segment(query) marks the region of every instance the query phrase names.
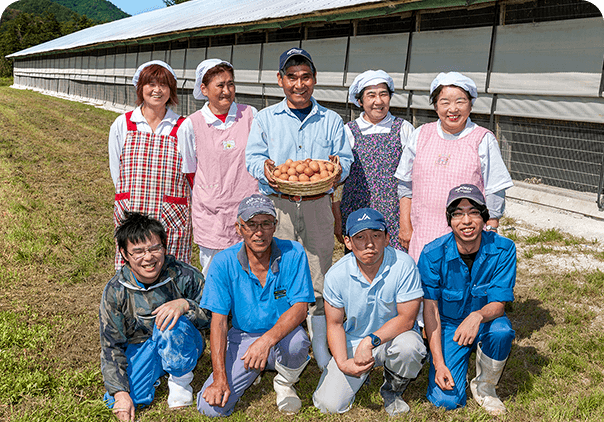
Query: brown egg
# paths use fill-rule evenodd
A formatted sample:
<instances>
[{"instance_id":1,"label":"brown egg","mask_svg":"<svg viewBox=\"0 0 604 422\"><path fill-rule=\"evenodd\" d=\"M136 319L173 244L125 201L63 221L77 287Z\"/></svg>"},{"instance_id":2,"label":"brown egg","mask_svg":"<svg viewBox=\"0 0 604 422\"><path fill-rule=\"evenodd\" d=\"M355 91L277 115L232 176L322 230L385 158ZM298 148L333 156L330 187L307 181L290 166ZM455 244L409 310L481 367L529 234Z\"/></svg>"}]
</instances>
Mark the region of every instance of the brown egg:
<instances>
[{"instance_id":1,"label":"brown egg","mask_svg":"<svg viewBox=\"0 0 604 422\"><path fill-rule=\"evenodd\" d=\"M329 172L326 170L322 170L320 173L320 178L323 179L329 177Z\"/></svg>"},{"instance_id":2,"label":"brown egg","mask_svg":"<svg viewBox=\"0 0 604 422\"><path fill-rule=\"evenodd\" d=\"M320 171L320 168L319 163L318 163L315 161L311 161L309 165L309 168L312 169L313 172L316 173Z\"/></svg>"},{"instance_id":3,"label":"brown egg","mask_svg":"<svg viewBox=\"0 0 604 422\"><path fill-rule=\"evenodd\" d=\"M292 164L293 160L291 159L287 159L284 164L287 164L285 165L290 166Z\"/></svg>"},{"instance_id":4,"label":"brown egg","mask_svg":"<svg viewBox=\"0 0 604 422\"><path fill-rule=\"evenodd\" d=\"M308 158L305 160L304 161L307 165L313 160L309 158Z\"/></svg>"},{"instance_id":5,"label":"brown egg","mask_svg":"<svg viewBox=\"0 0 604 422\"><path fill-rule=\"evenodd\" d=\"M330 172L334 170L334 165L331 163L326 163L325 165L327 170L330 171Z\"/></svg>"},{"instance_id":6,"label":"brown egg","mask_svg":"<svg viewBox=\"0 0 604 422\"><path fill-rule=\"evenodd\" d=\"M321 172L322 171L326 170L326 167L324 162L320 161L318 162L319 166Z\"/></svg>"},{"instance_id":7,"label":"brown egg","mask_svg":"<svg viewBox=\"0 0 604 422\"><path fill-rule=\"evenodd\" d=\"M287 172L289 168L289 166L285 164L283 164L279 166L279 168L282 174L283 173L287 173Z\"/></svg>"},{"instance_id":8,"label":"brown egg","mask_svg":"<svg viewBox=\"0 0 604 422\"><path fill-rule=\"evenodd\" d=\"M296 182L299 181L299 180L298 176L294 175L290 175L288 180L292 182Z\"/></svg>"},{"instance_id":9,"label":"brown egg","mask_svg":"<svg viewBox=\"0 0 604 422\"><path fill-rule=\"evenodd\" d=\"M279 179L284 180L284 181L288 180L290 176L286 173L282 173L279 177Z\"/></svg>"},{"instance_id":10,"label":"brown egg","mask_svg":"<svg viewBox=\"0 0 604 422\"><path fill-rule=\"evenodd\" d=\"M310 167L306 167L305 171L304 169L304 174L309 177L310 177L315 174L315 170L314 172Z\"/></svg>"},{"instance_id":11,"label":"brown egg","mask_svg":"<svg viewBox=\"0 0 604 422\"><path fill-rule=\"evenodd\" d=\"M308 176L305 174L300 174L298 178L300 182L309 182L310 180L309 176Z\"/></svg>"},{"instance_id":12,"label":"brown egg","mask_svg":"<svg viewBox=\"0 0 604 422\"><path fill-rule=\"evenodd\" d=\"M321 180L320 174L317 173L310 177L310 181L313 182L315 182Z\"/></svg>"},{"instance_id":13,"label":"brown egg","mask_svg":"<svg viewBox=\"0 0 604 422\"><path fill-rule=\"evenodd\" d=\"M292 167L290 167L287 172L287 174L291 176L296 175L297 175L297 173L296 168Z\"/></svg>"},{"instance_id":14,"label":"brown egg","mask_svg":"<svg viewBox=\"0 0 604 422\"><path fill-rule=\"evenodd\" d=\"M278 168L276 168L273 173L274 176L277 177L281 175L282 173L280 169Z\"/></svg>"},{"instance_id":15,"label":"brown egg","mask_svg":"<svg viewBox=\"0 0 604 422\"><path fill-rule=\"evenodd\" d=\"M296 170L298 174L303 174L305 170L307 167L306 165L301 163L296 166Z\"/></svg>"}]
</instances>

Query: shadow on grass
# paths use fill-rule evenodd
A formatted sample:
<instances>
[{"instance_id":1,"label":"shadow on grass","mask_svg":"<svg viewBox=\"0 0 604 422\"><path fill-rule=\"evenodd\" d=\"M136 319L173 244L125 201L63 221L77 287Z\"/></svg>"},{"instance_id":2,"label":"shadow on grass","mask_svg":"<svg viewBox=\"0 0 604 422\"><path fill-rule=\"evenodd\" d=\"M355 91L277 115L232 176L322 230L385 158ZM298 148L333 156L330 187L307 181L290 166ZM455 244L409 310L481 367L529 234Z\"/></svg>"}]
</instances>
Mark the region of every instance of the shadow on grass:
<instances>
[{"instance_id":1,"label":"shadow on grass","mask_svg":"<svg viewBox=\"0 0 604 422\"><path fill-rule=\"evenodd\" d=\"M547 325L554 325L555 323L550 311L543 308L541 300L533 299L520 299L513 302L507 302L505 310L507 315L511 322L513 327L516 332L516 342L528 338L534 333L540 330Z\"/></svg>"}]
</instances>

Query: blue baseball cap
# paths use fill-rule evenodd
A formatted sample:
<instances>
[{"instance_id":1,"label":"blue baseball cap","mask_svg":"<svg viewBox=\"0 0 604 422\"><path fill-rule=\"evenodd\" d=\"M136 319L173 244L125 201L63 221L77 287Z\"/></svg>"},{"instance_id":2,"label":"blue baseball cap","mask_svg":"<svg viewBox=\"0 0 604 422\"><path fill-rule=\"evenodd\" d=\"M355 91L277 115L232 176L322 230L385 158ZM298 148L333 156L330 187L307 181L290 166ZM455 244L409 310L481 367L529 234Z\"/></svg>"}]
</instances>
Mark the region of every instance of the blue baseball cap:
<instances>
[{"instance_id":1,"label":"blue baseball cap","mask_svg":"<svg viewBox=\"0 0 604 422\"><path fill-rule=\"evenodd\" d=\"M381 213L371 208L363 208L353 212L348 216L346 224L346 230L347 236L352 236L364 230L370 229L375 230L386 231L386 225L384 217Z\"/></svg>"},{"instance_id":2,"label":"blue baseball cap","mask_svg":"<svg viewBox=\"0 0 604 422\"><path fill-rule=\"evenodd\" d=\"M311 69L315 74L316 70L313 61L309 53L303 49L299 48L290 48L290 49L281 54L279 61L279 71L285 70L284 68L286 63L291 57L296 56L301 56L307 59L311 64Z\"/></svg>"},{"instance_id":3,"label":"blue baseball cap","mask_svg":"<svg viewBox=\"0 0 604 422\"><path fill-rule=\"evenodd\" d=\"M276 211L273 202L266 196L262 194L254 194L243 199L239 205L238 209L237 218L240 218L245 222L257 215L262 214L270 215L276 218Z\"/></svg>"}]
</instances>

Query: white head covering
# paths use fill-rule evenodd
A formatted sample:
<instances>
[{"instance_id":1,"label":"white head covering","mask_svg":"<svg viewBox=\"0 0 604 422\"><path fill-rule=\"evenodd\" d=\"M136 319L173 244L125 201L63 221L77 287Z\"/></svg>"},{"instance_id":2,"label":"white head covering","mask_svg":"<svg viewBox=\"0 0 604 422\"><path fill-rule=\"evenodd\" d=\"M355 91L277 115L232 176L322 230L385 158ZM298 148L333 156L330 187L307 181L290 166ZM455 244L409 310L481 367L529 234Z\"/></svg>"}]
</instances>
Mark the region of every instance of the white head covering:
<instances>
[{"instance_id":1,"label":"white head covering","mask_svg":"<svg viewBox=\"0 0 604 422\"><path fill-rule=\"evenodd\" d=\"M176 81L177 79L175 73L171 67L166 63L160 60L154 60L147 62L139 66L134 75L132 81L133 84L136 88L140 74L143 69L151 65L155 65L156 64L161 66L167 69L173 76Z\"/></svg>"},{"instance_id":2,"label":"white head covering","mask_svg":"<svg viewBox=\"0 0 604 422\"><path fill-rule=\"evenodd\" d=\"M432 82L430 88L430 96L434 90L440 86L447 86L451 85L459 87L468 91L472 99L472 106L477 98L477 89L476 85L473 80L467 77L460 73L456 72L451 72L445 73L441 72Z\"/></svg>"},{"instance_id":3,"label":"white head covering","mask_svg":"<svg viewBox=\"0 0 604 422\"><path fill-rule=\"evenodd\" d=\"M193 93L194 98L198 100L203 100L208 98L202 94L201 90L201 86L203 78L207 71L216 66L223 63L233 68L233 67L229 62L219 59L208 59L203 61L197 66L196 71L196 78Z\"/></svg>"},{"instance_id":4,"label":"white head covering","mask_svg":"<svg viewBox=\"0 0 604 422\"><path fill-rule=\"evenodd\" d=\"M386 83L390 90L390 91L394 92L394 83L389 74L382 70L367 70L356 77L349 89L349 101L356 105L357 107L361 107L356 97L357 94L362 91L365 87L382 83Z\"/></svg>"}]
</instances>

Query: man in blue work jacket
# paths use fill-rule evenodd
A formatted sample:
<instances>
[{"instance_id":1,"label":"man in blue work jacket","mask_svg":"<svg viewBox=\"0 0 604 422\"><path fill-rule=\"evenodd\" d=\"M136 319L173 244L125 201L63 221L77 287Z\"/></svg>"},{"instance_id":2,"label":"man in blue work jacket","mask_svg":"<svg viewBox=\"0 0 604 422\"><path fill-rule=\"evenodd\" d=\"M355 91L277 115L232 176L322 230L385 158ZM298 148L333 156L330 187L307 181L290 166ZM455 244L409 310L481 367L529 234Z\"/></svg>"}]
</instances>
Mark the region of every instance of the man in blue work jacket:
<instances>
[{"instance_id":1,"label":"man in blue work jacket","mask_svg":"<svg viewBox=\"0 0 604 422\"><path fill-rule=\"evenodd\" d=\"M430 368L427 398L437 406L452 409L466 405L466 395L468 360L472 351L476 350L476 377L469 383L474 398L490 415L503 414L506 410L495 390L510 352L515 333L504 311L505 302L514 301L513 289L516 276L516 248L512 241L492 231L483 231L489 216L483 193L474 185L464 184L451 189L447 202L447 219L452 232L437 239L425 246L418 262L424 293L424 318L426 334L430 348Z\"/></svg>"}]
</instances>

